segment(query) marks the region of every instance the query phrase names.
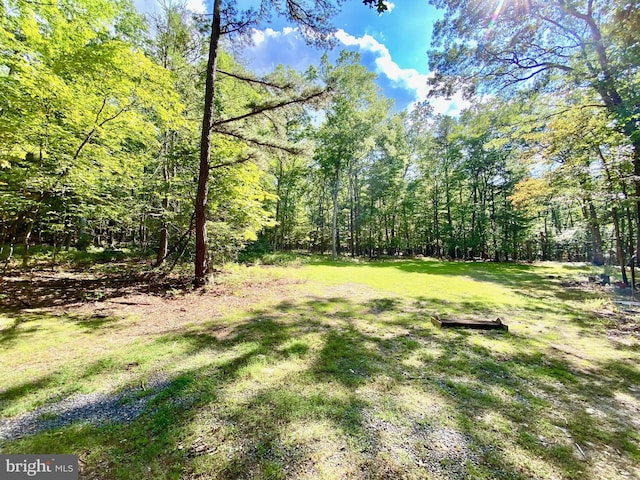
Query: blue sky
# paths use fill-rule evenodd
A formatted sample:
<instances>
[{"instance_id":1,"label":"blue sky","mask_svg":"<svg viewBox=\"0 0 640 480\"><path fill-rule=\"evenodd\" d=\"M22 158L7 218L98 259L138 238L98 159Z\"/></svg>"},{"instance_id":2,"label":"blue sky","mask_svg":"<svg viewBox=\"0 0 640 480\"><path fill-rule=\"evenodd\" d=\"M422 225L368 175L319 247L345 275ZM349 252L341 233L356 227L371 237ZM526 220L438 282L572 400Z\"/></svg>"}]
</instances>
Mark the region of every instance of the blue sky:
<instances>
[{"instance_id":1,"label":"blue sky","mask_svg":"<svg viewBox=\"0 0 640 480\"><path fill-rule=\"evenodd\" d=\"M425 0L388 0L389 10L381 15L363 5L360 0L346 0L340 7L340 13L332 20L336 30L336 49L329 57L344 49L360 52L363 64L378 75L378 83L386 96L394 99L399 110L411 107L414 102L425 99L427 91L428 66L427 51L429 47L432 28L440 13ZM279 64L289 65L297 70L305 70L309 65L318 63L323 51L306 45L296 28L281 19L275 19L270 23L260 25L251 32L253 44L244 48L241 58L247 67L258 74L265 74ZM443 98L430 100L437 113L456 114L467 105L459 96L449 100ZM211 0L186 0L187 7L195 12L204 13L211 11ZM142 12L156 9L155 0L135 0L136 7Z\"/></svg>"}]
</instances>

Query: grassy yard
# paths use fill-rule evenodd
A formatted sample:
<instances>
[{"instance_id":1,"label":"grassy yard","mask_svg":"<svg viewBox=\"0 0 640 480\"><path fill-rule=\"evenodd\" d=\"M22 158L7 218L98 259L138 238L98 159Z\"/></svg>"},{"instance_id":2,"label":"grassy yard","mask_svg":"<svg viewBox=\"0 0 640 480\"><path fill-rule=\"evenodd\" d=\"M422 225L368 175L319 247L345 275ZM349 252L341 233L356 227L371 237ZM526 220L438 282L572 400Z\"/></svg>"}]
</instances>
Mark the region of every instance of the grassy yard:
<instances>
[{"instance_id":1,"label":"grassy yard","mask_svg":"<svg viewBox=\"0 0 640 480\"><path fill-rule=\"evenodd\" d=\"M0 313L0 450L5 453L67 453L80 455L83 479L124 479L347 478L360 479L640 479L640 315L612 301L613 290L587 284L588 267L554 264L530 265L403 260L366 263L313 261L302 266L230 267L216 284L198 292L179 287L148 288L143 281L118 282L110 276L53 273L2 277L5 307ZM509 325L509 333L437 329L429 321L436 314L444 318L500 318Z\"/></svg>"}]
</instances>

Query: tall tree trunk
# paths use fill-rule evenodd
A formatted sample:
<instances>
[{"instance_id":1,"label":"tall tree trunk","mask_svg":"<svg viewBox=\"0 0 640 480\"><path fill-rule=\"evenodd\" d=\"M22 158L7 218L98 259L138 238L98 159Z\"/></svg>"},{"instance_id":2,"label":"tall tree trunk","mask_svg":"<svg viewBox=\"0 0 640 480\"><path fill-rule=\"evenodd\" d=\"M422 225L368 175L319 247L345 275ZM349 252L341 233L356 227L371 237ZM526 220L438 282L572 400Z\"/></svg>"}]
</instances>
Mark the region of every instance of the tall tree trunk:
<instances>
[{"instance_id":1,"label":"tall tree trunk","mask_svg":"<svg viewBox=\"0 0 640 480\"><path fill-rule=\"evenodd\" d=\"M207 202L210 165L211 131L213 126L214 104L214 89L219 43L221 32L221 18L220 13L222 0L214 0L213 15L211 27L211 34L206 74L205 98L200 147L200 154L199 173L195 206L195 231L196 243L195 266L195 284L205 284L208 264L207 254L206 208Z\"/></svg>"},{"instance_id":2,"label":"tall tree trunk","mask_svg":"<svg viewBox=\"0 0 640 480\"><path fill-rule=\"evenodd\" d=\"M593 263L596 265L604 265L603 243L602 238L600 231L600 223L594 206L592 202L593 201L589 201L589 222L591 226L592 230L592 236L594 244L594 253Z\"/></svg>"},{"instance_id":3,"label":"tall tree trunk","mask_svg":"<svg viewBox=\"0 0 640 480\"><path fill-rule=\"evenodd\" d=\"M396 228L396 216L395 211L391 214L391 226L390 230L391 234L391 254L396 256L397 252ZM394 210L395 210L395 206L394 205Z\"/></svg>"},{"instance_id":4,"label":"tall tree trunk","mask_svg":"<svg viewBox=\"0 0 640 480\"><path fill-rule=\"evenodd\" d=\"M506 188L502 187L503 198L504 202L503 204L504 214L504 219L503 226L504 232L503 249L504 257L505 261L509 261L509 247L510 221L508 209L508 204L507 193Z\"/></svg>"},{"instance_id":5,"label":"tall tree trunk","mask_svg":"<svg viewBox=\"0 0 640 480\"><path fill-rule=\"evenodd\" d=\"M332 259L335 260L337 259L337 251L338 233L337 228L338 206L339 177L339 173L336 167L336 170L334 180L332 188L332 202L333 206L332 217Z\"/></svg>"},{"instance_id":6,"label":"tall tree trunk","mask_svg":"<svg viewBox=\"0 0 640 480\"><path fill-rule=\"evenodd\" d=\"M454 233L451 208L451 195L448 168L445 168L445 190L446 210L446 214L447 224L449 232L448 238L447 253L450 257L455 257L454 242Z\"/></svg>"},{"instance_id":7,"label":"tall tree trunk","mask_svg":"<svg viewBox=\"0 0 640 480\"><path fill-rule=\"evenodd\" d=\"M373 230L373 221L374 205L374 201L372 197L371 199L369 210L369 214L368 239L369 259L373 258L374 253Z\"/></svg>"},{"instance_id":8,"label":"tall tree trunk","mask_svg":"<svg viewBox=\"0 0 640 480\"><path fill-rule=\"evenodd\" d=\"M497 238L498 234L497 229L497 224L495 202L495 193L494 188L495 187L491 186L491 220L492 238L494 253L494 259L497 263L500 259L500 254L498 249ZM546 222L545 224L545 230L546 228Z\"/></svg>"},{"instance_id":9,"label":"tall tree trunk","mask_svg":"<svg viewBox=\"0 0 640 480\"><path fill-rule=\"evenodd\" d=\"M636 234L635 263L634 261L632 267L640 265L640 139L636 139L633 143L634 151L633 161L634 167L634 187L636 199L636 223L635 228ZM636 137L640 136L636 130Z\"/></svg>"},{"instance_id":10,"label":"tall tree trunk","mask_svg":"<svg viewBox=\"0 0 640 480\"><path fill-rule=\"evenodd\" d=\"M592 263L599 266L604 264L603 245L602 237L600 231L600 223L595 208L591 199L587 196L584 200L582 210L584 218L586 221L593 242Z\"/></svg>"},{"instance_id":11,"label":"tall tree trunk","mask_svg":"<svg viewBox=\"0 0 640 480\"><path fill-rule=\"evenodd\" d=\"M548 231L547 215L545 212L544 221L544 230L541 235L542 249L542 260L550 260L550 245L548 239L549 238Z\"/></svg>"},{"instance_id":12,"label":"tall tree trunk","mask_svg":"<svg viewBox=\"0 0 640 480\"><path fill-rule=\"evenodd\" d=\"M161 265L166 258L168 251L169 236L168 231L168 226L164 220L160 228L159 243L157 254L156 264ZM163 199L163 207L166 209L168 202L165 203L165 199Z\"/></svg>"},{"instance_id":13,"label":"tall tree trunk","mask_svg":"<svg viewBox=\"0 0 640 480\"><path fill-rule=\"evenodd\" d=\"M27 222L27 226L23 241L23 255L22 259L23 263L23 267L26 267L28 265L29 255L30 239L32 231L34 224L34 220L30 220Z\"/></svg>"},{"instance_id":14,"label":"tall tree trunk","mask_svg":"<svg viewBox=\"0 0 640 480\"><path fill-rule=\"evenodd\" d=\"M320 227L320 253L323 254L325 253L325 233L326 229L324 205L326 189L326 176L323 179L323 184L321 193L319 197L319 205Z\"/></svg>"},{"instance_id":15,"label":"tall tree trunk","mask_svg":"<svg viewBox=\"0 0 640 480\"><path fill-rule=\"evenodd\" d=\"M349 240L349 246L351 257L355 257L355 202L354 198L355 194L355 189L352 170L350 168L349 175Z\"/></svg>"},{"instance_id":16,"label":"tall tree trunk","mask_svg":"<svg viewBox=\"0 0 640 480\"><path fill-rule=\"evenodd\" d=\"M383 216L384 222L385 228L384 226L385 238L385 252L388 256L389 252L390 244L389 229L388 214L385 213ZM386 205L384 205L385 209L386 211Z\"/></svg>"},{"instance_id":17,"label":"tall tree trunk","mask_svg":"<svg viewBox=\"0 0 640 480\"><path fill-rule=\"evenodd\" d=\"M634 250L634 227L633 216L630 208L627 204L625 210L627 221L628 235L629 255L631 255ZM631 273L631 284L633 289L635 289L635 268L637 264L637 256L636 258L636 263L632 257L629 262L629 265ZM627 197L626 188L623 185L623 194L626 199ZM638 225L635 226L638 228Z\"/></svg>"},{"instance_id":18,"label":"tall tree trunk","mask_svg":"<svg viewBox=\"0 0 640 480\"><path fill-rule=\"evenodd\" d=\"M280 159L278 159L278 174L276 178L277 185L276 186L276 206L275 219L276 221L273 232L273 238L272 247L274 251L277 251L279 246L278 244L279 226L281 207L281 185L283 174L283 170L282 163Z\"/></svg>"},{"instance_id":19,"label":"tall tree trunk","mask_svg":"<svg viewBox=\"0 0 640 480\"><path fill-rule=\"evenodd\" d=\"M166 218L166 214L169 208L169 203L168 192L165 193L162 200L162 217L160 229L159 244L157 254L156 264L161 265L164 261L167 255L169 239L168 226ZM163 174L165 185L168 185L169 179L169 165L165 164L163 167Z\"/></svg>"},{"instance_id":20,"label":"tall tree trunk","mask_svg":"<svg viewBox=\"0 0 640 480\"><path fill-rule=\"evenodd\" d=\"M433 205L433 223L434 243L435 241L434 249L434 253L437 257L441 257L440 243L441 239L440 232L438 210L439 212L439 201L438 196L439 196L437 179L433 179L435 180L434 184Z\"/></svg>"},{"instance_id":21,"label":"tall tree trunk","mask_svg":"<svg viewBox=\"0 0 640 480\"><path fill-rule=\"evenodd\" d=\"M621 270L622 280L625 284L629 284L626 272L625 263L626 265L625 258L622 237L619 221L617 208L612 206L611 210L612 214L612 218L614 226L615 241L616 247L616 255L618 262L618 264Z\"/></svg>"},{"instance_id":22,"label":"tall tree trunk","mask_svg":"<svg viewBox=\"0 0 640 480\"><path fill-rule=\"evenodd\" d=\"M477 173L474 181L473 188L472 198L473 204L472 210L471 225L470 229L471 237L470 242L471 246L471 250L470 254L472 259L477 256L478 241L479 236L476 231L476 218L478 206L478 202Z\"/></svg>"},{"instance_id":23,"label":"tall tree trunk","mask_svg":"<svg viewBox=\"0 0 640 480\"><path fill-rule=\"evenodd\" d=\"M362 255L361 236L361 213L360 190L357 173L354 180L355 190L355 249L358 256Z\"/></svg>"}]
</instances>

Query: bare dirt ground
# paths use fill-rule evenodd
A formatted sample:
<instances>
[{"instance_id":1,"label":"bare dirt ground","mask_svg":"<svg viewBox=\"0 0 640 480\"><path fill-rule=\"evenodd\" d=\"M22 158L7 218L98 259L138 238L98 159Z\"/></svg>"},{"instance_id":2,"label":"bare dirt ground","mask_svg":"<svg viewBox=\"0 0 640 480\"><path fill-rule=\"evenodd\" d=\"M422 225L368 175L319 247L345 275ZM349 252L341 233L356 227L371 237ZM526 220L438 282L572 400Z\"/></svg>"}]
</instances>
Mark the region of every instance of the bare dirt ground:
<instances>
[{"instance_id":1,"label":"bare dirt ground","mask_svg":"<svg viewBox=\"0 0 640 480\"><path fill-rule=\"evenodd\" d=\"M96 321L109 317L125 317L134 316L145 318L145 322L136 322L135 328L145 329L131 334L161 334L183 327L185 322L194 323L207 319L211 319L233 310L260 302L267 295L283 298L295 281L283 279L246 280L239 285L228 285L222 275L220 281L202 288L194 288L189 277L162 277L152 274L119 274L103 275L69 272L32 271L28 273L0 277L0 309L11 311L46 311L55 314L70 314Z\"/></svg>"}]
</instances>

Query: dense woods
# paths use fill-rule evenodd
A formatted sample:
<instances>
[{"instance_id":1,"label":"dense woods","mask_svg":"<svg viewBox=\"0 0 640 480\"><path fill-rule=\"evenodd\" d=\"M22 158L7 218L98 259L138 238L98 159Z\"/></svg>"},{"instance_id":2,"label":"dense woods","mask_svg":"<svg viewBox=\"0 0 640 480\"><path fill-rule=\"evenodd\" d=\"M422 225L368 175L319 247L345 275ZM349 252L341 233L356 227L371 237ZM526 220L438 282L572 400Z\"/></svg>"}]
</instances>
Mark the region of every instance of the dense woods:
<instances>
[{"instance_id":1,"label":"dense woods","mask_svg":"<svg viewBox=\"0 0 640 480\"><path fill-rule=\"evenodd\" d=\"M196 259L196 205L204 205L206 267L236 259L240 251L298 250L354 256L425 255L453 259L586 261L617 264L628 283L627 269L640 258L640 73L638 69L640 6L623 2L506 2L505 22L491 22L491 12L479 11L471 1L432 1L448 13L436 26L430 60L433 94L448 94L464 88L474 103L457 117L435 115L427 99L400 113L375 85L375 75L362 66L356 53L342 52L333 64L325 54L320 65L301 73L282 67L260 78L233 56L231 46L252 23L255 12L238 12L220 3L219 35L227 36L212 66L209 54L211 18L192 15L178 4L167 2L154 18L142 18L127 0L72 0L44 2L0 0L0 242L4 260L20 245L26 265L31 244L51 245L54 249L133 246L154 251L157 265ZM315 18L288 17L325 33L330 4ZM206 109L207 58L216 75ZM210 139L202 135L203 112L211 108ZM198 196L198 182L207 174L207 194ZM210 144L203 171L202 142Z\"/></svg>"}]
</instances>

